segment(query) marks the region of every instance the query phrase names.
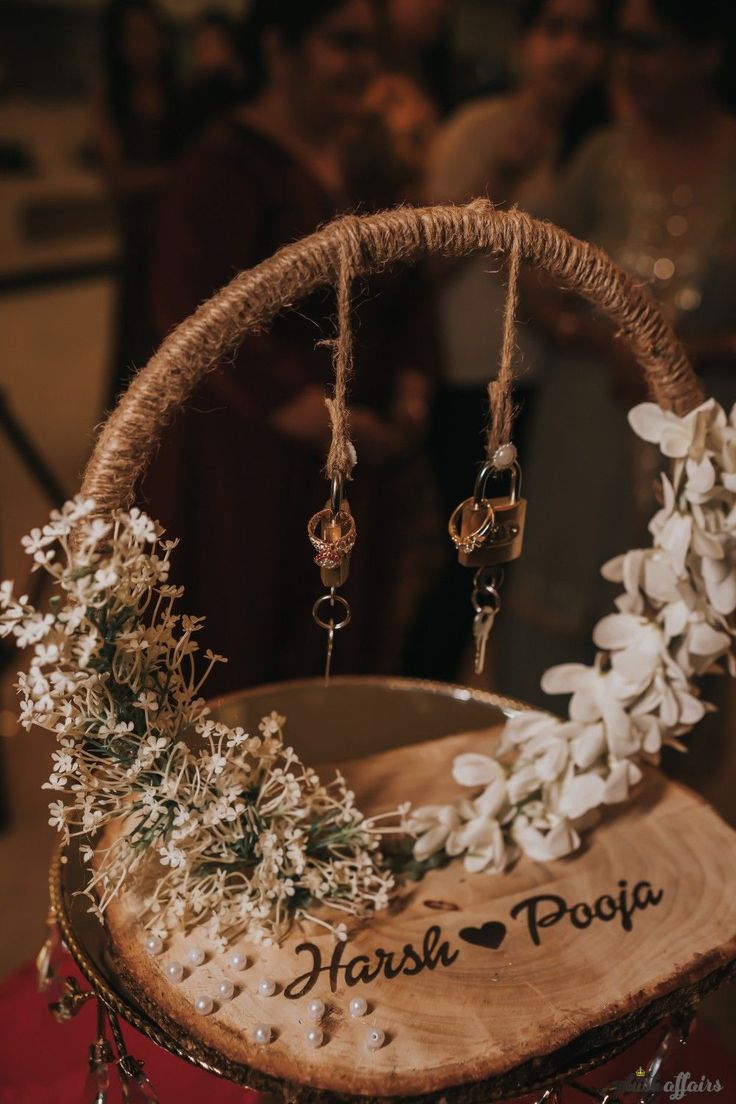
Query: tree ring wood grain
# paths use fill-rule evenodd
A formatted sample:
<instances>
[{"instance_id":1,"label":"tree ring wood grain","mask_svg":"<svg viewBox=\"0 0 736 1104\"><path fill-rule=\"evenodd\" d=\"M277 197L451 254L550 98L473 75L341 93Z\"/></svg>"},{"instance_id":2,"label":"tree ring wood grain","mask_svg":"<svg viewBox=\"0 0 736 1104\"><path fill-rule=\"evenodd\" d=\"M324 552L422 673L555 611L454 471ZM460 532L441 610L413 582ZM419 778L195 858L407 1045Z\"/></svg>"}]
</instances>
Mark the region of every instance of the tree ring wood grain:
<instances>
[{"instance_id":1,"label":"tree ring wood grain","mask_svg":"<svg viewBox=\"0 0 736 1104\"><path fill-rule=\"evenodd\" d=\"M121 901L110 912L107 925L114 953L114 976L123 979L138 1005L176 1049L241 1083L274 1091L287 1101L327 1104L341 1100L411 1099L423 1102L445 1097L450 1104L503 1099L597 1065L631 1043L669 1013L688 1006L733 974L736 955L736 897L728 892L736 849L736 836L699 797L650 770L634 801L624 809L611 808L582 852L556 863L537 864L522 860L508 875L466 875L460 862L433 872L407 892L398 908L353 931L332 972L332 940L308 931L295 931L280 949L243 948L259 967L243 975L243 994L208 1018L194 1015L191 1002L226 972L224 956L214 956L180 987L168 984L159 961L145 954L140 933ZM446 800L453 785L447 766L460 750L492 751L497 732L487 728L433 739L427 744L388 749L343 769L362 806L375 811L393 804L410 767L424 800ZM268 1015L279 1032L277 1042L263 1049L250 1046L248 1029L255 1015L264 1016L252 982L264 974L279 982L280 995L268 1001ZM312 1051L303 1043L306 1001L315 995L327 1003L326 1044ZM458 937L461 929L503 922L508 934L497 950L471 946ZM388 1045L371 1054L361 1046L362 1035L371 1025L387 1030ZM351 1020L345 1008L353 995L365 995L371 1011L363 1020ZM355 692L380 696L378 680L353 681ZM460 908L442 913L425 909L425 900L454 902ZM270 695L256 690L243 699L265 705ZM304 692L318 702L316 687L304 682ZM183 958L182 947L174 940L170 955ZM391 693L401 697L399 681L393 680Z\"/></svg>"}]
</instances>

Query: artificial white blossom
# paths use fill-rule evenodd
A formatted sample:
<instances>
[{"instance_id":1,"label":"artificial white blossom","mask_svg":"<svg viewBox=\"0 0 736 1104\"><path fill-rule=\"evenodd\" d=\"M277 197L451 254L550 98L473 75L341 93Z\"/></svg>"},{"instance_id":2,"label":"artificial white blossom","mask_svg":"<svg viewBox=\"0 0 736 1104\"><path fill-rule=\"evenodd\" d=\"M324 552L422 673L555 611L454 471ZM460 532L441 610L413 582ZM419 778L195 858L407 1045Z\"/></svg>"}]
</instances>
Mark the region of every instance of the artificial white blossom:
<instances>
[{"instance_id":1,"label":"artificial white blossom","mask_svg":"<svg viewBox=\"0 0 736 1104\"><path fill-rule=\"evenodd\" d=\"M547 694L570 694L566 720L541 711L522 712L507 722L495 758L473 754L458 757L452 774L457 782L478 791L475 797L460 796L452 806L432 806L433 825L424 824L414 847L415 858L426 861L442 849L448 857L464 852L467 869L495 871L513 859L512 844L537 862L558 859L580 846L580 832L599 807L625 801L642 777L640 763L656 763L663 743L685 750L679 739L712 708L701 700L694 679L725 664L736 675L733 651L736 605L736 405L728 418L720 406L711 399L683 418L647 402L631 410L629 422L642 439L658 444L663 455L674 461L671 472L661 476L661 506L651 522L652 548L632 550L610 561L602 569L606 578L624 585L615 610L596 625L593 640L600 650L593 665L563 664L546 671L541 684ZM481 816L476 807L482 800L488 808Z\"/></svg>"}]
</instances>

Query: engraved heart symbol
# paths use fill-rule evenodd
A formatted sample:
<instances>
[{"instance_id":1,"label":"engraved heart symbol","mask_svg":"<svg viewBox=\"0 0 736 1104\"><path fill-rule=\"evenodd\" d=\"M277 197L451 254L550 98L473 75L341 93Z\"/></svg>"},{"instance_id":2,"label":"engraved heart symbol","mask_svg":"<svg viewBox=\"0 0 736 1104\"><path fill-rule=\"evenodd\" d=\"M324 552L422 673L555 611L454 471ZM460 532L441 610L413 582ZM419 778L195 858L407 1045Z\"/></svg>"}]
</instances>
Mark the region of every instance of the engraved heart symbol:
<instances>
[{"instance_id":1,"label":"engraved heart symbol","mask_svg":"<svg viewBox=\"0 0 736 1104\"><path fill-rule=\"evenodd\" d=\"M506 935L507 930L504 923L497 921L490 921L485 923L480 927L466 927L459 931L460 938L473 945L495 950L500 947Z\"/></svg>"}]
</instances>

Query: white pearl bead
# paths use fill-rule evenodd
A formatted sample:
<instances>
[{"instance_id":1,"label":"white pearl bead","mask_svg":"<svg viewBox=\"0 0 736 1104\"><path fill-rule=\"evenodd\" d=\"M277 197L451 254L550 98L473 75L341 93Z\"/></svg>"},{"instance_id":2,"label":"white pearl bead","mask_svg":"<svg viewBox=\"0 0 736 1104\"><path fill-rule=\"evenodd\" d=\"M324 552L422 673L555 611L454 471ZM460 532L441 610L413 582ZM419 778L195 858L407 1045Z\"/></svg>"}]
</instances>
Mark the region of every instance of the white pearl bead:
<instances>
[{"instance_id":1,"label":"white pearl bead","mask_svg":"<svg viewBox=\"0 0 736 1104\"><path fill-rule=\"evenodd\" d=\"M381 1048L385 1041L385 1032L378 1028L372 1028L367 1035L366 1044L367 1048L371 1050L376 1050Z\"/></svg>"},{"instance_id":2,"label":"white pearl bead","mask_svg":"<svg viewBox=\"0 0 736 1104\"><path fill-rule=\"evenodd\" d=\"M364 1016L368 1009L367 1001L362 997L355 997L349 1001L349 1012L350 1016L355 1018Z\"/></svg>"},{"instance_id":3,"label":"white pearl bead","mask_svg":"<svg viewBox=\"0 0 736 1104\"><path fill-rule=\"evenodd\" d=\"M307 1006L307 1015L310 1020L314 1022L318 1022L323 1018L325 1011L325 1005L323 1001L319 999L311 999Z\"/></svg>"},{"instance_id":4,"label":"white pearl bead","mask_svg":"<svg viewBox=\"0 0 736 1104\"><path fill-rule=\"evenodd\" d=\"M205 957L204 951L200 947L193 946L188 951L186 957L187 963L194 967L197 967L203 964Z\"/></svg>"},{"instance_id":5,"label":"white pearl bead","mask_svg":"<svg viewBox=\"0 0 736 1104\"><path fill-rule=\"evenodd\" d=\"M493 463L496 469L502 470L511 466L517 460L517 451L515 446L510 442L499 447L495 452L493 456Z\"/></svg>"},{"instance_id":6,"label":"white pearl bead","mask_svg":"<svg viewBox=\"0 0 736 1104\"><path fill-rule=\"evenodd\" d=\"M148 954L155 956L159 955L163 950L163 942L158 936L150 935L145 942L145 948Z\"/></svg>"},{"instance_id":7,"label":"white pearl bead","mask_svg":"<svg viewBox=\"0 0 736 1104\"><path fill-rule=\"evenodd\" d=\"M245 969L248 963L247 956L241 952L235 951L230 954L228 961L231 968L236 971L241 971Z\"/></svg>"},{"instance_id":8,"label":"white pearl bead","mask_svg":"<svg viewBox=\"0 0 736 1104\"><path fill-rule=\"evenodd\" d=\"M182 964L172 960L165 965L165 974L170 981L174 983L179 983L183 980L184 970Z\"/></svg>"},{"instance_id":9,"label":"white pearl bead","mask_svg":"<svg viewBox=\"0 0 736 1104\"><path fill-rule=\"evenodd\" d=\"M271 1042L272 1031L270 1026L259 1024L253 1029L252 1036L254 1042L259 1045L265 1045Z\"/></svg>"},{"instance_id":10,"label":"white pearl bead","mask_svg":"<svg viewBox=\"0 0 736 1104\"><path fill-rule=\"evenodd\" d=\"M317 1048L323 1044L324 1034L320 1027L311 1027L306 1033L305 1040L310 1047Z\"/></svg>"},{"instance_id":11,"label":"white pearl bead","mask_svg":"<svg viewBox=\"0 0 736 1104\"><path fill-rule=\"evenodd\" d=\"M264 997L269 997L275 994L276 988L276 984L271 978L265 978L258 983L258 993Z\"/></svg>"},{"instance_id":12,"label":"white pearl bead","mask_svg":"<svg viewBox=\"0 0 736 1104\"><path fill-rule=\"evenodd\" d=\"M209 995L202 995L195 1000L195 1010L202 1015L207 1015L211 1013L213 1009L214 1003L212 999Z\"/></svg>"},{"instance_id":13,"label":"white pearl bead","mask_svg":"<svg viewBox=\"0 0 736 1104\"><path fill-rule=\"evenodd\" d=\"M228 979L222 979L218 986L218 995L221 999L226 1001L232 999L234 992L234 985L232 981Z\"/></svg>"}]
</instances>

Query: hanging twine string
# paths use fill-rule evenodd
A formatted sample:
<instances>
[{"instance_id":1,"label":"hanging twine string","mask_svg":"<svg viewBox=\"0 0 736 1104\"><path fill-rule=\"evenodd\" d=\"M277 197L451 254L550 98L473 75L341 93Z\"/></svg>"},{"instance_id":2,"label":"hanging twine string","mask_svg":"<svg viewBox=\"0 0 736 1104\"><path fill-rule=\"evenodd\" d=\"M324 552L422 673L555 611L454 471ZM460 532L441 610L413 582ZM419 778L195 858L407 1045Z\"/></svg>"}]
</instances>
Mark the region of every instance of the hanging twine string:
<instances>
[{"instance_id":1,"label":"hanging twine string","mask_svg":"<svg viewBox=\"0 0 736 1104\"><path fill-rule=\"evenodd\" d=\"M513 362L516 349L516 316L518 304L518 281L520 265L520 254L518 235L510 243L508 258L508 280L503 323L503 331L498 376L488 384L488 392L490 403L490 420L487 439L487 458L491 460L499 448L511 442L513 420L515 412L512 395L513 381Z\"/></svg>"},{"instance_id":2,"label":"hanging twine string","mask_svg":"<svg viewBox=\"0 0 736 1104\"><path fill-rule=\"evenodd\" d=\"M703 401L702 390L683 349L652 297L631 278L617 269L599 249L577 240L550 223L538 221L520 210L501 211L483 198L465 207L403 208L370 216L342 218L302 241L287 246L252 270L242 272L171 333L144 369L134 378L114 413L103 428L85 473L82 493L96 500L101 514L132 503L136 485L175 412L185 404L202 379L237 348L244 335L268 325L279 312L335 280L344 243L349 240L352 274L357 277L384 271L397 262L407 264L429 255L463 256L478 252L512 253L515 244L526 263L543 268L560 287L575 290L614 321L623 341L642 365L655 398L663 407L684 415ZM330 463L334 470L350 470L352 460L345 427Z\"/></svg>"},{"instance_id":3,"label":"hanging twine string","mask_svg":"<svg viewBox=\"0 0 736 1104\"><path fill-rule=\"evenodd\" d=\"M350 237L346 236L340 244L336 287L337 309L337 336L333 341L325 342L332 347L335 381L333 395L325 399L331 421L332 437L326 465L326 473L329 479L338 476L347 481L352 478L352 471L357 461L357 455L350 436L349 410L347 402L348 386L353 370L353 339L351 317L351 289L355 271Z\"/></svg>"}]
</instances>

